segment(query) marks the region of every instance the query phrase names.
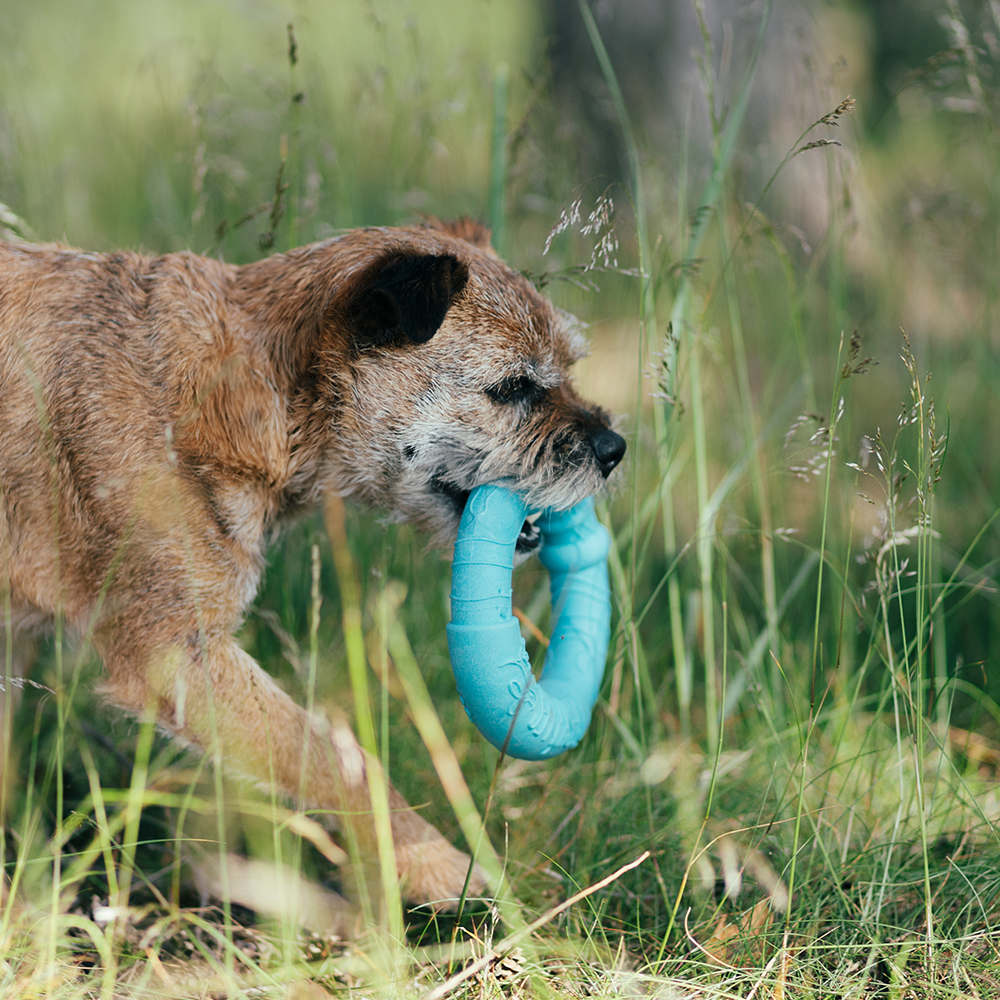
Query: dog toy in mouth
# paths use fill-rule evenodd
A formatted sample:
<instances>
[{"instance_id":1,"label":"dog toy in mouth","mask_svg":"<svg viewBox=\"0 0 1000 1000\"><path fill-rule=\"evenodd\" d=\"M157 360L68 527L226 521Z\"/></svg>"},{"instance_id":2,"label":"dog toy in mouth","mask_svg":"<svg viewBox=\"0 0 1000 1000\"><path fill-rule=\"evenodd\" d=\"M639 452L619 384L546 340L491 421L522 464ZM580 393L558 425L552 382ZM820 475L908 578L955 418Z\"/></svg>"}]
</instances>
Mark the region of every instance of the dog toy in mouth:
<instances>
[{"instance_id":1,"label":"dog toy in mouth","mask_svg":"<svg viewBox=\"0 0 1000 1000\"><path fill-rule=\"evenodd\" d=\"M587 729L600 688L610 636L610 594L607 565L610 540L589 499L564 512L544 510L537 523L544 541L538 557L549 572L555 622L540 681L534 678L518 622L513 618L511 581L514 552L528 509L520 497L506 488L492 484L478 487L470 493L460 524L454 555L451 598L452 620L447 627L449 651L460 697L471 720L488 741L511 756L529 760L547 759L577 745Z\"/></svg>"}]
</instances>

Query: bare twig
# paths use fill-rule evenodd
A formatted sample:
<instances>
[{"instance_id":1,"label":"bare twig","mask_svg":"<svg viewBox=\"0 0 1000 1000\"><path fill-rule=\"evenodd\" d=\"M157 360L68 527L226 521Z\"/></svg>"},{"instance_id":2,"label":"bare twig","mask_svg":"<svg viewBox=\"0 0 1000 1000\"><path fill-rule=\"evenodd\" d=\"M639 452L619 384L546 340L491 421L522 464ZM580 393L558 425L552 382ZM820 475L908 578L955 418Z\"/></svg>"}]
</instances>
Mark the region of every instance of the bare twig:
<instances>
[{"instance_id":1,"label":"bare twig","mask_svg":"<svg viewBox=\"0 0 1000 1000\"><path fill-rule=\"evenodd\" d=\"M570 897L522 929L504 939L478 959L459 972L424 995L423 1000L441 1000L457 986L474 976L496 959L509 952L524 938L535 932L571 906L610 884L629 871L637 867L649 857L651 852L647 849L635 860L623 866L610 875Z\"/></svg>"}]
</instances>

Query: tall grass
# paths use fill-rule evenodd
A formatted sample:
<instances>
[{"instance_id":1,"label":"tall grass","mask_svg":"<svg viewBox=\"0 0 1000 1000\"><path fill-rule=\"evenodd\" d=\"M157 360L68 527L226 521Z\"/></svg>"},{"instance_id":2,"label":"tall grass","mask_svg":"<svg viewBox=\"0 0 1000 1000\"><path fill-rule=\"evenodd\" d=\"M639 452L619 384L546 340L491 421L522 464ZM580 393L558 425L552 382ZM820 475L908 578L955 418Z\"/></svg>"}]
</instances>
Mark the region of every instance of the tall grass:
<instances>
[{"instance_id":1,"label":"tall grass","mask_svg":"<svg viewBox=\"0 0 1000 1000\"><path fill-rule=\"evenodd\" d=\"M997 655L998 470L990 443L997 430L997 303L999 24L967 21L949 0L939 7L951 47L902 82L896 130L865 131L840 88L817 74L832 11L855 24L864 14L836 5L816 16L807 65L784 56L766 3L740 46L713 35L701 4L687 128L668 149L647 140L649 108L632 107L604 37L609 25L583 0L577 6L621 141L622 178L587 174L569 126L588 109L561 104L546 80L541 28L530 5L423 5L406 21L392 5L316 5L238 18L225 7L121 5L105 37L67 4L10 13L15 29L1 37L0 197L42 238L100 247L196 248L241 261L352 225L469 213L488 219L506 256L592 325L593 357L579 367L586 394L623 413L630 463L602 506L615 538L611 564L617 623L602 701L582 747L549 764L504 761L477 736L455 697L444 644L448 568L412 531L333 504L276 546L243 644L304 703L320 711L352 694L354 728L406 796L474 853L500 888L500 920L403 915L391 863L385 788L373 787L383 865L362 908L369 935L354 951L326 936L299 937L299 917L313 904L334 927L332 862L345 854L298 805L255 794L139 725L114 717L91 692L100 668L70 659L61 635L46 639L18 703L2 703L13 746L0 787L6 876L0 927L0 995L108 996L282 989L306 979L336 992L365 981L376 994L508 995L524 988L568 995L683 988L699 995L986 995L997 948L1000 681L989 667ZM250 911L240 855L284 871L292 904ZM514 602L544 631L546 580L532 563L517 573ZM768 105L777 65L802 99ZM15 688L19 649L6 629L3 687ZM768 120L775 141L757 141L747 117Z\"/></svg>"}]
</instances>

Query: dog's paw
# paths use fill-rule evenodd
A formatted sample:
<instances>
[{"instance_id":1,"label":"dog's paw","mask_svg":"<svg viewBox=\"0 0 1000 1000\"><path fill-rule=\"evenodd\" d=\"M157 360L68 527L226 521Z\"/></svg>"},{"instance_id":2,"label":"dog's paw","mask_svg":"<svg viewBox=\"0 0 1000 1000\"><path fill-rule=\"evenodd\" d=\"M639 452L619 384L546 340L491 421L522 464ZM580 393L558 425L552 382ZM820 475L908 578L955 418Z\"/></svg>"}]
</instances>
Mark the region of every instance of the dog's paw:
<instances>
[{"instance_id":1,"label":"dog's paw","mask_svg":"<svg viewBox=\"0 0 1000 1000\"><path fill-rule=\"evenodd\" d=\"M489 894L485 873L478 864L474 866L469 877L470 857L454 847L440 835L417 844L397 846L396 857L403 899L410 905L428 904L436 910L451 910L456 909L468 876L467 898L477 898Z\"/></svg>"}]
</instances>

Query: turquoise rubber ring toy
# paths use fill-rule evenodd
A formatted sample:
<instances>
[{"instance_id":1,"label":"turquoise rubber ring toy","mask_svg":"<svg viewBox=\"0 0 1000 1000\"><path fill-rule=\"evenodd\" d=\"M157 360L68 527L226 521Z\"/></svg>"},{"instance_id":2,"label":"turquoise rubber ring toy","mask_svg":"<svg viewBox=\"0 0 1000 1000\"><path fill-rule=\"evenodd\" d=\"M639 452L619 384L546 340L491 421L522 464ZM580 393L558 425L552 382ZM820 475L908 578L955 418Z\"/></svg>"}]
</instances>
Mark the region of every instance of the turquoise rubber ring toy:
<instances>
[{"instance_id":1,"label":"turquoise rubber ring toy","mask_svg":"<svg viewBox=\"0 0 1000 1000\"><path fill-rule=\"evenodd\" d=\"M470 494L460 524L454 553L451 600L452 620L447 627L449 653L461 701L474 725L488 741L514 758L544 760L578 745L588 727L601 685L610 637L610 594L607 565L610 537L596 516L590 497L567 511L544 510L537 523L543 543L538 556L549 573L555 622L540 681L534 678L518 622L512 615L512 569L516 542L529 509L517 494L497 484L477 486Z\"/></svg>"}]
</instances>

